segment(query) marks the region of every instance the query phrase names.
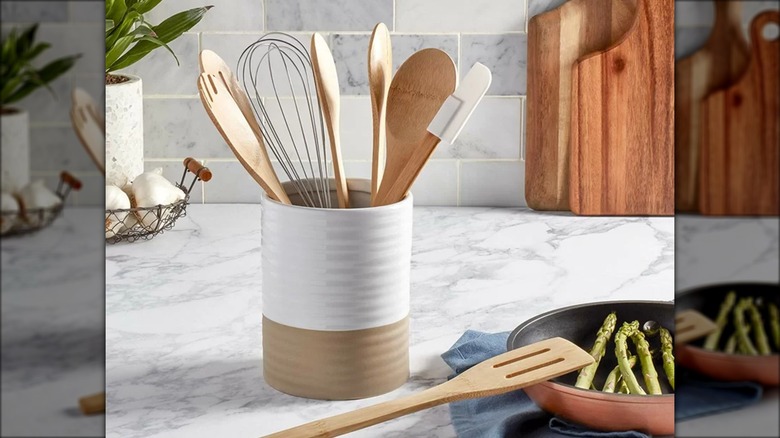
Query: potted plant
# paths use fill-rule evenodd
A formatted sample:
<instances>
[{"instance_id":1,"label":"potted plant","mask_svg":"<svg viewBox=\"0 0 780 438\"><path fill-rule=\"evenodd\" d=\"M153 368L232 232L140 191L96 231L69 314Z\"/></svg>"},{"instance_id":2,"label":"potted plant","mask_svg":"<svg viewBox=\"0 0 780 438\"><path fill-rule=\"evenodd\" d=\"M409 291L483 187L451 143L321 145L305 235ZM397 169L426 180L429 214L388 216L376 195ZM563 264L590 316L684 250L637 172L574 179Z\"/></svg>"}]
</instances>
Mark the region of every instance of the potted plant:
<instances>
[{"instance_id":1,"label":"potted plant","mask_svg":"<svg viewBox=\"0 0 780 438\"><path fill-rule=\"evenodd\" d=\"M143 17L163 0L106 0L105 66L105 92L106 116L105 120L106 174L106 184L122 187L143 172L143 116L142 79L136 76L116 72L137 62L154 50L162 48L170 52L178 65L178 59L168 44L196 25L212 6L205 6L184 11L173 15L157 25L152 25Z\"/></svg>"},{"instance_id":2,"label":"potted plant","mask_svg":"<svg viewBox=\"0 0 780 438\"><path fill-rule=\"evenodd\" d=\"M34 65L35 59L51 46L46 42L34 42L38 26L34 24L24 30L12 29L2 41L1 45L2 55L2 63L0 67L0 76L2 80L0 95L0 115L2 151L2 180L0 184L4 192L16 192L29 182L30 163L29 140L29 120L27 111L10 106L20 101L41 87L46 87L54 95L49 84L72 67L80 55L65 56L52 61L39 68Z\"/></svg>"}]
</instances>

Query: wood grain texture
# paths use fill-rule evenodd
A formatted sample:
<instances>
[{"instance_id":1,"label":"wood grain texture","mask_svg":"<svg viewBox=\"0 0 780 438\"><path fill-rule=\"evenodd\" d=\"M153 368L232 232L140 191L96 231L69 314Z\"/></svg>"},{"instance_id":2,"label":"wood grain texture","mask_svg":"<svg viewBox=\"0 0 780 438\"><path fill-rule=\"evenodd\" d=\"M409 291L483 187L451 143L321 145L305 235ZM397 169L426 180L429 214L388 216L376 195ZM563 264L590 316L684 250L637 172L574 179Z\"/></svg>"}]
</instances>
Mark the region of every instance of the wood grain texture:
<instances>
[{"instance_id":1,"label":"wood grain texture","mask_svg":"<svg viewBox=\"0 0 780 438\"><path fill-rule=\"evenodd\" d=\"M593 362L591 355L564 338L551 338L498 355L476 365L444 383L419 393L305 424L294 428L269 435L265 438L305 438L338 436L395 418L438 405L464 399L484 397L501 394L545 381L581 368Z\"/></svg>"},{"instance_id":2,"label":"wood grain texture","mask_svg":"<svg viewBox=\"0 0 780 438\"><path fill-rule=\"evenodd\" d=\"M739 1L722 1L715 1L715 19L711 34L703 47L691 55L676 62L675 71L675 210L685 212L696 211L698 202L698 181L700 129L701 116L700 109L702 100L713 91L727 86L743 74L749 62L749 49L741 27L741 5Z\"/></svg>"},{"instance_id":3,"label":"wood grain texture","mask_svg":"<svg viewBox=\"0 0 780 438\"><path fill-rule=\"evenodd\" d=\"M569 210L569 157L572 68L577 59L593 52L606 49L627 32L635 18L637 0L572 0L554 10L532 17L528 26L528 49L525 195L527 203L534 210Z\"/></svg>"},{"instance_id":4,"label":"wood grain texture","mask_svg":"<svg viewBox=\"0 0 780 438\"><path fill-rule=\"evenodd\" d=\"M372 113L373 135L371 177L372 199L376 197L381 181L385 163L386 149L386 129L387 99L393 74L392 61L392 46L389 31L383 23L378 23L373 30L369 43L368 58L368 74Z\"/></svg>"},{"instance_id":5,"label":"wood grain texture","mask_svg":"<svg viewBox=\"0 0 780 438\"><path fill-rule=\"evenodd\" d=\"M640 0L635 21L623 40L607 50L582 58L575 64L573 76L570 181L570 206L573 213L585 215L672 215L674 211L674 189L673 96L674 78L673 41L674 5L672 0Z\"/></svg>"},{"instance_id":6,"label":"wood grain texture","mask_svg":"<svg viewBox=\"0 0 780 438\"><path fill-rule=\"evenodd\" d=\"M767 40L762 36L763 27L770 23L780 24L780 13L775 10L764 12L755 17L750 27L751 43L751 58L745 74L728 88L714 92L702 102L702 136L700 160L698 209L704 215L778 215L778 187L780 181L778 177L780 129L780 118L778 77L780 73L778 54L780 43L779 39Z\"/></svg>"}]
</instances>

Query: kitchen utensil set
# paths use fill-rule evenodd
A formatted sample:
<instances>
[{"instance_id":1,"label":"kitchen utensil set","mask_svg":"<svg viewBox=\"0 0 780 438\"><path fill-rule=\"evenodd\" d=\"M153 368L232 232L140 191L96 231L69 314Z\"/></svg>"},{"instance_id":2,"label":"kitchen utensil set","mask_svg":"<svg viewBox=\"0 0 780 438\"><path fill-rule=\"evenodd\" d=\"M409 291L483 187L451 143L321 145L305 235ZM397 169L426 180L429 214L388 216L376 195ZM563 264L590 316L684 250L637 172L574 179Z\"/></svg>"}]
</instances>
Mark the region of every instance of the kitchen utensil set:
<instances>
[{"instance_id":1,"label":"kitchen utensil set","mask_svg":"<svg viewBox=\"0 0 780 438\"><path fill-rule=\"evenodd\" d=\"M319 420L270 435L266 437L305 438L338 436L441 404L459 400L497 395L523 388L579 369L593 362L591 355L569 341L561 338L551 338L501 354L478 364L454 378L427 390L407 397L382 403L332 417Z\"/></svg>"},{"instance_id":2,"label":"kitchen utensil set","mask_svg":"<svg viewBox=\"0 0 780 438\"><path fill-rule=\"evenodd\" d=\"M70 112L71 121L77 136L86 150L88 154L100 171L105 175L105 143L104 120L101 112L97 110L96 103L88 93L80 88L75 88L72 92L72 104Z\"/></svg>"},{"instance_id":3,"label":"kitchen utensil set","mask_svg":"<svg viewBox=\"0 0 780 438\"><path fill-rule=\"evenodd\" d=\"M328 158L332 164L339 208L348 208L350 204L340 146L340 92L334 59L324 38L316 32L312 37L310 51L293 36L273 31L247 47L240 56L238 74L234 75L218 55L208 50L202 51L200 57L201 74L198 83L201 100L212 121L241 163L272 199L289 205L290 199L282 188L266 148L270 151L281 170L294 185L305 206L331 208ZM393 77L390 37L386 26L381 23L375 27L369 46L369 87L371 92L373 125L371 206L390 205L403 199L440 141L453 142L490 85L491 73L484 65L477 62L456 91L457 70L451 58L439 49L424 49L411 56Z\"/></svg>"}]
</instances>

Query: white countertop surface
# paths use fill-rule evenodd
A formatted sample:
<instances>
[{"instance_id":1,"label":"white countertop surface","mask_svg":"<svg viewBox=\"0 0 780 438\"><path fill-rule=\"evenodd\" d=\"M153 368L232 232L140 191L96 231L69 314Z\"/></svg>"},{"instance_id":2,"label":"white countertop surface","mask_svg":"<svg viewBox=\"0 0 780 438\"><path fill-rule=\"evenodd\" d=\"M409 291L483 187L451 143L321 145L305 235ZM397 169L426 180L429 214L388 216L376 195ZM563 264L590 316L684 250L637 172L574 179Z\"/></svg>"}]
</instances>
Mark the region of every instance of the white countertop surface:
<instances>
[{"instance_id":1,"label":"white countertop surface","mask_svg":"<svg viewBox=\"0 0 780 438\"><path fill-rule=\"evenodd\" d=\"M260 205L192 205L173 230L147 241L106 247L106 340L107 430L111 437L254 437L428 388L445 380L450 371L439 357L465 330L508 331L530 317L552 309L586 302L616 300L672 300L674 295L674 218L585 218L562 214L541 214L525 209L455 208L415 208L411 285L411 380L401 388L386 395L365 400L333 402L301 399L276 392L262 381ZM447 406L442 406L357 432L352 436L454 437Z\"/></svg>"},{"instance_id":2,"label":"white countertop surface","mask_svg":"<svg viewBox=\"0 0 780 438\"><path fill-rule=\"evenodd\" d=\"M676 217L676 274L677 290L682 293L696 286L719 283L750 281L778 283L779 279L778 257L780 250L778 246L778 218L714 218L680 215ZM780 410L780 399L777 388L766 388L762 399L759 403L740 410L676 423L676 436L681 437L729 437L780 436L780 422L778 414Z\"/></svg>"},{"instance_id":3,"label":"white countertop surface","mask_svg":"<svg viewBox=\"0 0 780 438\"><path fill-rule=\"evenodd\" d=\"M103 222L101 209L68 207L60 217L47 228L34 234L4 238L0 242L2 260L2 436L101 436L104 431L104 416L85 417L78 411L78 398L101 391L103 387L104 335L104 276L100 267L104 261L104 238L100 230Z\"/></svg>"}]
</instances>

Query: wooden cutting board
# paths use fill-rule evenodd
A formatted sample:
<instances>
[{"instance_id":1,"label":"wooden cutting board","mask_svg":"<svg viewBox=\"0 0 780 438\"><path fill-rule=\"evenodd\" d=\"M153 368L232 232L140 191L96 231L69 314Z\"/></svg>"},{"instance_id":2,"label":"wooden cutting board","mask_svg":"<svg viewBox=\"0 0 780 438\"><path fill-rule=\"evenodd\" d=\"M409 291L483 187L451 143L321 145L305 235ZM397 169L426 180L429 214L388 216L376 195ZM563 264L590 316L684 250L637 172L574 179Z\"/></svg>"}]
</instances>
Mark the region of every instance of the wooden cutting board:
<instances>
[{"instance_id":1,"label":"wooden cutting board","mask_svg":"<svg viewBox=\"0 0 780 438\"><path fill-rule=\"evenodd\" d=\"M706 98L702 104L702 138L700 160L698 207L701 213L709 215L778 215L778 185L780 181L778 177L780 129L780 104L778 80L780 73L779 60L780 40L766 40L762 35L763 28L772 23L780 25L780 12L772 10L763 12L753 19L750 29L751 45L751 57L745 74L729 87L715 92Z\"/></svg>"},{"instance_id":2,"label":"wooden cutting board","mask_svg":"<svg viewBox=\"0 0 780 438\"><path fill-rule=\"evenodd\" d=\"M535 210L569 210L569 145L571 102L572 67L578 58L608 47L625 34L634 21L637 0L571 0L558 8L532 17L528 26L528 46L526 148L525 192L527 204Z\"/></svg>"},{"instance_id":3,"label":"wooden cutting board","mask_svg":"<svg viewBox=\"0 0 780 438\"><path fill-rule=\"evenodd\" d=\"M672 215L674 211L674 139L673 135L674 61L674 7L673 0L639 0L635 21L623 40L606 50L580 59L574 66L573 74L570 182L570 207L574 213L586 215Z\"/></svg>"},{"instance_id":4,"label":"wooden cutting board","mask_svg":"<svg viewBox=\"0 0 780 438\"><path fill-rule=\"evenodd\" d=\"M701 117L700 110L702 99L717 89L726 87L743 74L748 64L749 50L741 26L741 1L715 1L715 20L710 36L702 48L689 56L676 62L675 71L675 210L685 212L697 210L700 127Z\"/></svg>"}]
</instances>

